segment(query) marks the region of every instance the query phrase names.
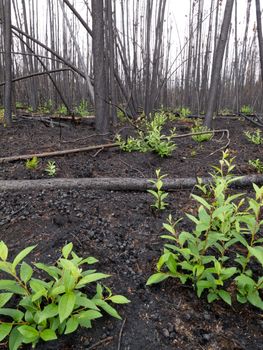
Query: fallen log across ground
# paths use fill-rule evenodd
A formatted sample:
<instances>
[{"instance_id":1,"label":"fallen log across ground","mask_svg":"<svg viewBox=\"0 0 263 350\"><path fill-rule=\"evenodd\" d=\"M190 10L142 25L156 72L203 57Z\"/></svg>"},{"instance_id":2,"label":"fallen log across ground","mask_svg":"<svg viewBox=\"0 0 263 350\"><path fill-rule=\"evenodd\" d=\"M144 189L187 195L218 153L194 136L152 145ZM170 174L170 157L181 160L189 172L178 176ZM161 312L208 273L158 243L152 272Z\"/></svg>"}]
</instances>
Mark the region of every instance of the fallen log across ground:
<instances>
[{"instance_id":1,"label":"fallen log across ground","mask_svg":"<svg viewBox=\"0 0 263 350\"><path fill-rule=\"evenodd\" d=\"M31 190L54 189L63 189L76 188L94 190L117 191L145 191L148 189L155 189L154 185L150 183L148 179L138 178L55 178L51 179L25 180L0 180L0 191L14 191ZM190 178L163 179L164 184L162 189L166 191L173 191L181 189L192 189L197 182L197 179L193 177L188 177ZM263 175L246 175L238 179L231 186L244 187L251 186L253 182L261 187L263 184ZM208 183L212 180L210 176L202 178L203 183Z\"/></svg>"},{"instance_id":2,"label":"fallen log across ground","mask_svg":"<svg viewBox=\"0 0 263 350\"><path fill-rule=\"evenodd\" d=\"M111 144L106 144L91 146L73 149L63 150L59 151L47 152L31 154L27 154L0 158L0 163L4 163L9 162L23 160L31 159L34 157L40 158L57 156L61 156L70 154L74 154L84 152L95 150L102 149L102 150L108 148L116 147L119 145L115 143L109 143Z\"/></svg>"}]
</instances>

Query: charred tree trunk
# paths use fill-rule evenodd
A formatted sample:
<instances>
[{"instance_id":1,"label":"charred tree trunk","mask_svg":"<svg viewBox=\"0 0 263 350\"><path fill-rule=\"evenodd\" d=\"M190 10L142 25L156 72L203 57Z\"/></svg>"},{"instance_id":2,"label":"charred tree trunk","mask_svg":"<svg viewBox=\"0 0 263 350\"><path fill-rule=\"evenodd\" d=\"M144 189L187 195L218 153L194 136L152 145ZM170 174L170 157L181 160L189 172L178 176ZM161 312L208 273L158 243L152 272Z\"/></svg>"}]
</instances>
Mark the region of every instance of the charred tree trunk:
<instances>
[{"instance_id":1,"label":"charred tree trunk","mask_svg":"<svg viewBox=\"0 0 263 350\"><path fill-rule=\"evenodd\" d=\"M105 82L106 76L105 72L104 55L105 50L104 39L104 0L92 0L92 25L93 39L92 43L93 49L93 58L94 80L95 107L96 123L96 130L101 133L108 132L109 128L109 120L108 116L105 111L107 110L106 101L106 95Z\"/></svg>"},{"instance_id":2,"label":"charred tree trunk","mask_svg":"<svg viewBox=\"0 0 263 350\"><path fill-rule=\"evenodd\" d=\"M258 41L259 45L260 61L261 70L262 82L263 80L263 45L262 28L261 15L261 11L260 0L256 0L256 9L257 25Z\"/></svg>"},{"instance_id":3,"label":"charred tree trunk","mask_svg":"<svg viewBox=\"0 0 263 350\"><path fill-rule=\"evenodd\" d=\"M205 118L205 124L208 128L212 128L213 115L216 105L216 100L222 65L224 54L230 26L234 0L227 0L225 10L221 31L220 37L217 46L215 54L215 58L213 63L211 79L211 84L209 93L208 104L207 110Z\"/></svg>"},{"instance_id":4,"label":"charred tree trunk","mask_svg":"<svg viewBox=\"0 0 263 350\"><path fill-rule=\"evenodd\" d=\"M11 21L11 0L4 0L4 25L5 31L4 29L5 55L5 96L4 101L5 111L4 116L5 122L8 127L12 126L12 62L11 47L12 42Z\"/></svg>"}]
</instances>

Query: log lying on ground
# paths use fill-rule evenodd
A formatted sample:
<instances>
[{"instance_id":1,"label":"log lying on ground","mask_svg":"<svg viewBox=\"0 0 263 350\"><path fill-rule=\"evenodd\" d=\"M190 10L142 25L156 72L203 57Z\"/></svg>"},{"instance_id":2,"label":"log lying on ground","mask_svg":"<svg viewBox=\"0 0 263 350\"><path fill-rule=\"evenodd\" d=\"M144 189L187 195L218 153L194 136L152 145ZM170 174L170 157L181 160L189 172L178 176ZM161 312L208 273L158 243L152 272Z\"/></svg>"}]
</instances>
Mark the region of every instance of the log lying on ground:
<instances>
[{"instance_id":1,"label":"log lying on ground","mask_svg":"<svg viewBox=\"0 0 263 350\"><path fill-rule=\"evenodd\" d=\"M153 189L154 185L150 183L148 179L138 178L60 178L56 178L54 179L24 180L0 180L0 191L14 191L31 190L54 189L65 189L74 188L94 190L117 191L145 191L148 189ZM163 191L173 191L181 189L192 189L197 182L197 178L180 178L176 179L164 179ZM232 186L241 187L251 186L252 182L259 185L263 185L263 175L246 175L236 181ZM211 181L211 177L202 178L203 183L207 183Z\"/></svg>"},{"instance_id":2,"label":"log lying on ground","mask_svg":"<svg viewBox=\"0 0 263 350\"><path fill-rule=\"evenodd\" d=\"M23 160L31 159L34 157L40 158L58 156L73 154L95 150L110 148L119 146L115 143L109 143L111 144L106 144L91 146L81 148L71 149L59 151L47 152L32 154L28 154L13 156L8 157L0 158L0 163L4 163L9 162Z\"/></svg>"}]
</instances>

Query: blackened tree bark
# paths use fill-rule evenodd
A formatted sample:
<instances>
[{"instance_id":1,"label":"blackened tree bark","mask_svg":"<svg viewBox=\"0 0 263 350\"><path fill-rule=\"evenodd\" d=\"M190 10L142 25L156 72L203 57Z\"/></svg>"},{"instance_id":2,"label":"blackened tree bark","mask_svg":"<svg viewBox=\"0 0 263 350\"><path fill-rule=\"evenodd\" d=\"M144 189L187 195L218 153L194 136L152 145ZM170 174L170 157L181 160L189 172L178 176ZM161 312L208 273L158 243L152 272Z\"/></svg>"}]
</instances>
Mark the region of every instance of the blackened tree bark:
<instances>
[{"instance_id":1,"label":"blackened tree bark","mask_svg":"<svg viewBox=\"0 0 263 350\"><path fill-rule=\"evenodd\" d=\"M260 0L256 0L256 9L257 25L258 41L259 45L260 61L261 70L262 82L263 80L263 43L262 30L261 13L261 9Z\"/></svg>"},{"instance_id":2,"label":"blackened tree bark","mask_svg":"<svg viewBox=\"0 0 263 350\"><path fill-rule=\"evenodd\" d=\"M4 39L5 45L5 97L4 101L5 111L4 116L5 122L8 127L12 126L12 65L11 44L12 40L11 27L11 0L4 0L4 15L5 41Z\"/></svg>"},{"instance_id":3,"label":"blackened tree bark","mask_svg":"<svg viewBox=\"0 0 263 350\"><path fill-rule=\"evenodd\" d=\"M103 133L108 132L109 128L109 119L106 113L107 109L106 102L106 92L105 83L106 77L105 70L104 53L105 49L104 40L104 0L92 0L92 28L93 36L92 34L93 58L94 80L95 108L95 112L96 118L95 123L96 127L96 131Z\"/></svg>"},{"instance_id":4,"label":"blackened tree bark","mask_svg":"<svg viewBox=\"0 0 263 350\"><path fill-rule=\"evenodd\" d=\"M211 82L209 94L207 110L204 123L206 127L212 128L213 114L215 109L216 103L217 93L220 80L220 77L223 59L227 40L230 26L234 0L227 0L225 10L223 21L221 29L221 32L214 57L215 57L212 69Z\"/></svg>"}]
</instances>

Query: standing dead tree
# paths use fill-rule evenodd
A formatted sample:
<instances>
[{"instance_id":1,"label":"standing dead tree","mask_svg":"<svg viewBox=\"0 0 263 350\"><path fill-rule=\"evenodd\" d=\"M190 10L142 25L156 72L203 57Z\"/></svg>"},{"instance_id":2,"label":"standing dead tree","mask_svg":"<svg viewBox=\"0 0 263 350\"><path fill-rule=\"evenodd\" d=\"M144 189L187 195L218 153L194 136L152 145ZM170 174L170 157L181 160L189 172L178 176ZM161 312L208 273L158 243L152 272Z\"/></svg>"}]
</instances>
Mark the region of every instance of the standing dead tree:
<instances>
[{"instance_id":1,"label":"standing dead tree","mask_svg":"<svg viewBox=\"0 0 263 350\"><path fill-rule=\"evenodd\" d=\"M212 69L211 82L209 94L207 110L205 118L205 124L208 128L212 128L213 114L215 110L218 87L220 80L221 70L224 54L230 27L232 13L234 2L234 0L227 0L225 10L220 36L215 53L213 65Z\"/></svg>"}]
</instances>

